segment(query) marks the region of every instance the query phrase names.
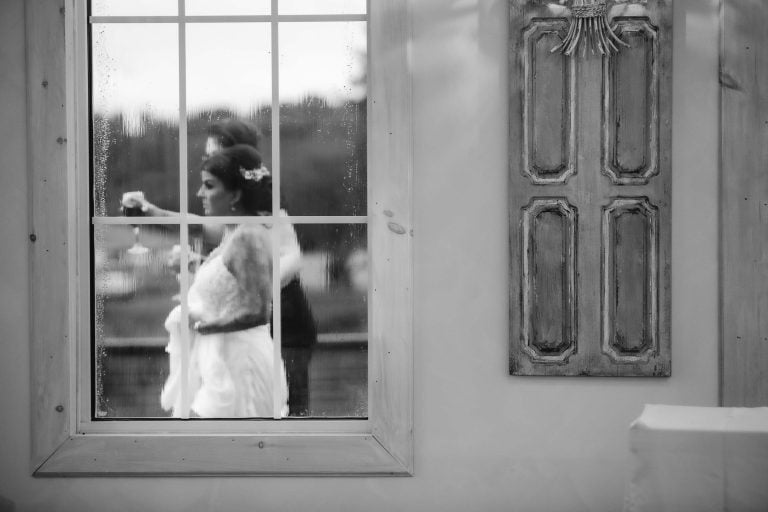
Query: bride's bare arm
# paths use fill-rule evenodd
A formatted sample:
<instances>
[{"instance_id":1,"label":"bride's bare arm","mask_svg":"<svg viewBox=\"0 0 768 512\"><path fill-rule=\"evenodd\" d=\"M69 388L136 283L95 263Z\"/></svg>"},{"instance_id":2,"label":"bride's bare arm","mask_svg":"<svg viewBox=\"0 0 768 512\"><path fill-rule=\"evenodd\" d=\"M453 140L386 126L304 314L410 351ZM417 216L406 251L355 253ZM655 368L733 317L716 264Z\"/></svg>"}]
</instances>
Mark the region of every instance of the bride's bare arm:
<instances>
[{"instance_id":1,"label":"bride's bare arm","mask_svg":"<svg viewBox=\"0 0 768 512\"><path fill-rule=\"evenodd\" d=\"M270 234L264 226L258 225L242 225L235 229L222 248L222 259L224 264L240 285L244 298L249 310L258 314L263 314L265 320L268 319L272 293L272 267Z\"/></svg>"},{"instance_id":2,"label":"bride's bare arm","mask_svg":"<svg viewBox=\"0 0 768 512\"><path fill-rule=\"evenodd\" d=\"M178 216L179 212L163 209L157 206L146 199L143 192L139 191L125 192L121 199L121 205L126 208L134 208L139 207L145 216L162 217ZM213 246L219 245L223 232L223 226L218 224L212 225L202 224L203 235L206 242ZM188 214L192 217L199 217L198 215L192 214Z\"/></svg>"}]
</instances>

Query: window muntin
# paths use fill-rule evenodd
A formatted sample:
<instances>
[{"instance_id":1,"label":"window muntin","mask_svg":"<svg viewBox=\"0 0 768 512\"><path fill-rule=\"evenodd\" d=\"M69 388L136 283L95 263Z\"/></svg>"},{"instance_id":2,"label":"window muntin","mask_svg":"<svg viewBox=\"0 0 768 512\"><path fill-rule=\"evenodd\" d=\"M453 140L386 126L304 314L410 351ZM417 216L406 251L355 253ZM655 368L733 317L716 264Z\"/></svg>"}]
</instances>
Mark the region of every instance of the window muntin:
<instances>
[{"instance_id":1,"label":"window muntin","mask_svg":"<svg viewBox=\"0 0 768 512\"><path fill-rule=\"evenodd\" d=\"M308 386L316 385L319 405L304 412L311 417L367 417L367 261L365 85L366 22L359 16L325 18L322 14L291 22L271 15L253 23L227 13L226 19L185 18L185 14L195 15L193 2L188 3L189 10L174 20L146 17L101 7L103 14L121 14L122 18L91 17L93 49L92 99L94 312L94 418L163 418L151 401L168 373L157 350L164 345L163 318L177 300L184 316L189 314L184 300L192 278L189 265L195 255L181 249L178 277L165 261L177 245L201 254L211 249L199 233L202 224L263 223L273 228L273 295L281 296L278 234L285 223L294 225L307 265L301 272L302 290L312 304L318 326L318 360L328 368L307 372ZM257 125L263 135L259 148L274 177L273 216L230 219L189 217L198 213L197 173L208 123L235 116ZM119 195L128 190L144 190L159 207L178 213L169 217L129 219L120 216ZM287 326L282 326L281 300L274 300L273 336L277 355ZM113 358L125 357L128 365L153 368L144 375L128 372L121 387L113 381L121 369ZM157 44L124 44L147 32ZM282 196L291 198L291 217L281 216ZM302 88L302 72L318 79ZM142 386L149 392L131 393L131 386ZM216 80L232 76L224 86L216 87ZM336 61L327 57L329 51L342 55ZM222 40L235 41L233 48L220 44ZM175 293L170 284L177 278L180 285ZM162 66L141 66L160 59ZM164 40L163 52L155 52L160 40ZM290 346L282 354L294 360ZM156 161L148 165L136 165L153 157ZM181 349L187 359L190 345ZM306 44L325 40L331 44ZM224 52L232 58L216 58Z\"/></svg>"}]
</instances>

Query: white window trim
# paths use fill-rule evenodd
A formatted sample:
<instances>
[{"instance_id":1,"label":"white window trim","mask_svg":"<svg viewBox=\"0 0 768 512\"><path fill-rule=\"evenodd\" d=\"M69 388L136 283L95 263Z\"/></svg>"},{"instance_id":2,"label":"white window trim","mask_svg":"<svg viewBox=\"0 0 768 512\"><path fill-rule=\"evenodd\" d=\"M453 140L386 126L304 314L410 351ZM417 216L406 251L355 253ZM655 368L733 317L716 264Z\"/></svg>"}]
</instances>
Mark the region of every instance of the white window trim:
<instances>
[{"instance_id":1,"label":"white window trim","mask_svg":"<svg viewBox=\"0 0 768 512\"><path fill-rule=\"evenodd\" d=\"M84 0L65 0L64 7L46 0L26 1L26 19L30 204L32 423L32 471L37 476L146 475L334 475L355 474L410 475L413 470L412 425L413 350L412 319L412 192L410 20L408 0L369 3L369 44L368 209L369 251L377 256L372 261L368 364L368 420L193 421L169 420L154 421L86 422L78 412L84 402L78 394L90 393L90 379L83 379L89 342L82 339L79 327L89 314L87 290L78 276L88 272L79 251L87 251L83 191L76 177L83 175L82 156L88 143L84 100L78 82L87 64L85 42L75 21L84 14Z\"/></svg>"}]
</instances>

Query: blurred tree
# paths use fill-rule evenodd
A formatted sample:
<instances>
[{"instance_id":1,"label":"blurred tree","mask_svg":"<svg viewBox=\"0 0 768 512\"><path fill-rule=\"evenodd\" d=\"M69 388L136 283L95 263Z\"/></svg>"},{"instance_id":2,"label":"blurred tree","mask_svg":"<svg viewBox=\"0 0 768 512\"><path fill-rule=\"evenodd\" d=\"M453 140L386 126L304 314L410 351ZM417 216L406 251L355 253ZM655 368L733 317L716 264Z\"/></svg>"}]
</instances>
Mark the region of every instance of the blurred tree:
<instances>
[{"instance_id":1,"label":"blurred tree","mask_svg":"<svg viewBox=\"0 0 768 512\"><path fill-rule=\"evenodd\" d=\"M321 98L308 97L299 103L281 105L281 195L290 215L365 215L367 187L366 136L366 100L331 106ZM93 120L94 183L103 183L103 192L96 186L97 196L104 199L107 215L119 215L119 199L125 191L143 190L149 200L161 207L172 210L179 210L179 137L177 124L143 113L137 123L129 124L121 114L105 118L95 113ZM202 214L196 194L199 184L199 172L208 126L213 122L228 118L244 118L224 107L190 113L187 123L188 203L190 212ZM271 106L251 112L244 120L256 124L262 135L259 147L266 165L271 168L272 158Z\"/></svg>"}]
</instances>

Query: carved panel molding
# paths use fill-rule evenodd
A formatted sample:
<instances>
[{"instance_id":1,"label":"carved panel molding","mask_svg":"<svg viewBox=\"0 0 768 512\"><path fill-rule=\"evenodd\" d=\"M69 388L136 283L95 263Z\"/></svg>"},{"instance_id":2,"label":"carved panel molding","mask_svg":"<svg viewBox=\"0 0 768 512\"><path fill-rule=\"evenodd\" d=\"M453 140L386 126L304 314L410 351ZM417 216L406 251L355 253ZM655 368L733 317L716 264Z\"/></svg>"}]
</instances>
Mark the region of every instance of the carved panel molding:
<instances>
[{"instance_id":1,"label":"carved panel molding","mask_svg":"<svg viewBox=\"0 0 768 512\"><path fill-rule=\"evenodd\" d=\"M522 283L522 307L524 322L522 326L522 338L523 348L533 361L545 363L564 363L576 350L576 325L577 321L576 274L577 210L563 198L534 198L523 210L521 235L523 256Z\"/></svg>"},{"instance_id":2,"label":"carved panel molding","mask_svg":"<svg viewBox=\"0 0 768 512\"><path fill-rule=\"evenodd\" d=\"M644 198L617 198L603 209L602 234L603 266L602 289L602 351L617 363L632 363L645 362L658 351L658 209Z\"/></svg>"},{"instance_id":3,"label":"carved panel molding","mask_svg":"<svg viewBox=\"0 0 768 512\"><path fill-rule=\"evenodd\" d=\"M524 77L523 100L523 172L535 184L550 184L565 183L575 172L576 136L575 111L574 105L576 90L575 60L559 53L553 53L551 49L563 39L569 27L565 19L555 18L546 20L536 19L523 31L523 71Z\"/></svg>"},{"instance_id":4,"label":"carved panel molding","mask_svg":"<svg viewBox=\"0 0 768 512\"><path fill-rule=\"evenodd\" d=\"M659 120L658 95L659 85L657 29L645 18L616 18L616 34L631 45L609 58L603 58L603 103L602 130L603 138L602 165L603 171L615 184L626 185L647 184L650 178L658 174Z\"/></svg>"}]
</instances>

